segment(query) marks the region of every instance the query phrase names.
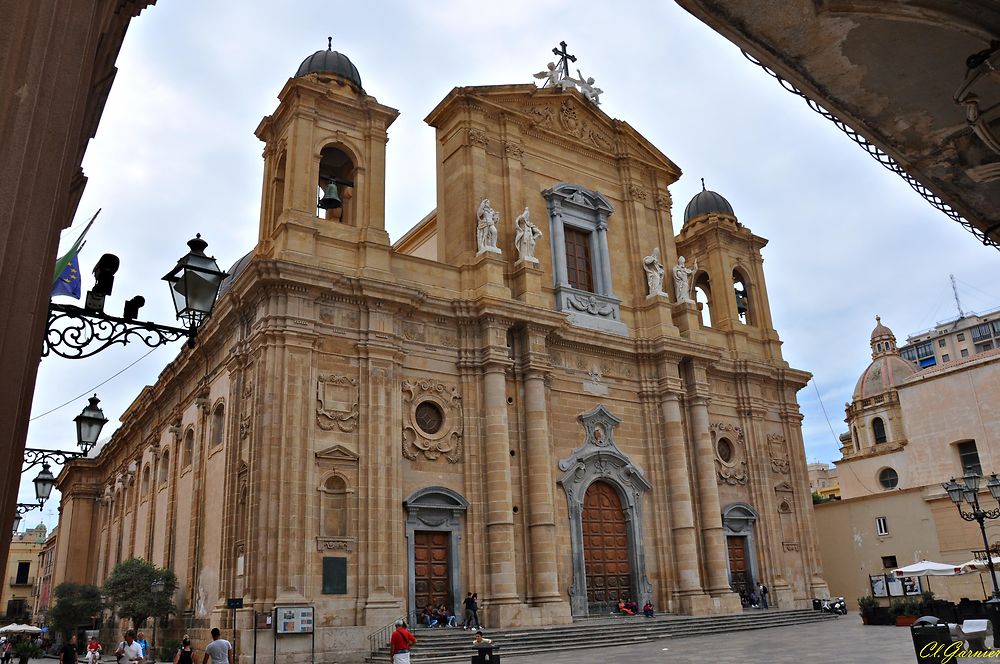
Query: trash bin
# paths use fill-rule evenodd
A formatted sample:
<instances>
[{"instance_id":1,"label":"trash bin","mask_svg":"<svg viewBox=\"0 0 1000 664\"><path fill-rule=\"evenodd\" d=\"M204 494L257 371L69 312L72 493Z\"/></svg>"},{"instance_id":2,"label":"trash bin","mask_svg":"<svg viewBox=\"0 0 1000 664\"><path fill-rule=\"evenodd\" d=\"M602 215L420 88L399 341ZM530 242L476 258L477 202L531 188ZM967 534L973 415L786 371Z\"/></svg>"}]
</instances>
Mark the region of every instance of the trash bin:
<instances>
[{"instance_id":1,"label":"trash bin","mask_svg":"<svg viewBox=\"0 0 1000 664\"><path fill-rule=\"evenodd\" d=\"M813 610L819 611L822 610L822 600L817 598L813 598L812 600L812 604Z\"/></svg>"},{"instance_id":2,"label":"trash bin","mask_svg":"<svg viewBox=\"0 0 1000 664\"><path fill-rule=\"evenodd\" d=\"M500 659L498 653L496 652L500 647L485 643L480 646L476 646L477 653L472 658L472 664L499 664Z\"/></svg>"},{"instance_id":3,"label":"trash bin","mask_svg":"<svg viewBox=\"0 0 1000 664\"><path fill-rule=\"evenodd\" d=\"M946 659L952 639L948 624L933 616L922 616L911 625L911 636L913 641L917 664L942 664Z\"/></svg>"}]
</instances>

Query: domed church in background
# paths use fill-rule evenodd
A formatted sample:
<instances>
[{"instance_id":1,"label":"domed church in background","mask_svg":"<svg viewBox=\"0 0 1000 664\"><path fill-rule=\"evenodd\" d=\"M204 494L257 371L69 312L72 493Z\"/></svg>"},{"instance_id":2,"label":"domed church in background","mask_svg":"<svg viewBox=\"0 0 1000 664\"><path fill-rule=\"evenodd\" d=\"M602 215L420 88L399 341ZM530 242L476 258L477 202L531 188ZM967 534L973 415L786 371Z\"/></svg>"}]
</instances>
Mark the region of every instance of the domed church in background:
<instances>
[{"instance_id":1,"label":"domed church in background","mask_svg":"<svg viewBox=\"0 0 1000 664\"><path fill-rule=\"evenodd\" d=\"M212 625L231 624L230 598L243 602L235 611L237 641L250 644L255 615L281 610L316 625L316 657L324 662L368 650L369 636L432 603L458 612L467 592L478 591L483 622L494 628L564 624L608 611L622 597L650 600L658 610L697 615L741 613L756 582L764 582L778 608L810 607L812 597L828 595L819 562L796 394L810 375L787 365L771 318L761 252L766 242L738 221L731 205L719 194L702 190L688 205L678 229L670 192L682 170L629 124L602 113L593 80L456 87L425 117L436 137L437 206L413 216L414 226L393 244L385 230L385 169L388 132L399 112L366 93L356 66L330 46L305 58L254 133L264 143L262 199L256 245L234 265L195 349L183 349L122 416L122 425L96 457L68 462L58 481L62 495L59 548L54 581L102 583L116 564L135 555L175 570L180 585L176 600L186 631L200 639ZM308 638L279 645L285 662L310 661Z\"/></svg>"}]
</instances>

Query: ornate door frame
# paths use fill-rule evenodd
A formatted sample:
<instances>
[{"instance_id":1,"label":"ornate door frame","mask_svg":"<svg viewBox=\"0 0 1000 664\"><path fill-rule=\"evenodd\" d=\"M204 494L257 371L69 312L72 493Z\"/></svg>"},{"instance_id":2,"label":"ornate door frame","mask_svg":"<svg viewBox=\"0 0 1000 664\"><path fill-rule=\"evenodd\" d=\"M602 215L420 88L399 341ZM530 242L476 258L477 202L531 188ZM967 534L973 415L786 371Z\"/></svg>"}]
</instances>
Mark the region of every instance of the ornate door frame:
<instances>
[{"instance_id":1,"label":"ornate door frame","mask_svg":"<svg viewBox=\"0 0 1000 664\"><path fill-rule=\"evenodd\" d=\"M632 571L632 595L641 605L651 596L653 589L646 575L645 557L642 533L641 493L652 489L641 470L615 445L613 433L620 421L602 405L577 417L585 431L584 444L559 463L559 468L565 472L558 481L566 493L569 511L573 574L573 580L569 591L572 616L587 616L590 610L587 597L584 543L582 521L584 498L587 490L592 483L599 480L606 482L618 492L623 508L628 538L629 560Z\"/></svg>"},{"instance_id":2,"label":"ornate door frame","mask_svg":"<svg viewBox=\"0 0 1000 664\"><path fill-rule=\"evenodd\" d=\"M748 568L751 578L751 582L754 586L762 580L757 563L755 533L755 524L760 516L752 506L744 502L729 503L722 511L724 537L727 543L729 537L742 537L746 539L745 546ZM731 570L727 544L726 552L727 578L731 578Z\"/></svg>"},{"instance_id":3,"label":"ornate door frame","mask_svg":"<svg viewBox=\"0 0 1000 664\"><path fill-rule=\"evenodd\" d=\"M446 487L434 486L417 490L402 502L406 511L405 534L407 545L407 594L409 611L416 611L415 600L415 562L414 531L449 532L449 551L448 556L449 578L449 591L452 598L454 615L459 615L457 611L460 600L460 566L461 516L469 508L469 503L462 495Z\"/></svg>"}]
</instances>

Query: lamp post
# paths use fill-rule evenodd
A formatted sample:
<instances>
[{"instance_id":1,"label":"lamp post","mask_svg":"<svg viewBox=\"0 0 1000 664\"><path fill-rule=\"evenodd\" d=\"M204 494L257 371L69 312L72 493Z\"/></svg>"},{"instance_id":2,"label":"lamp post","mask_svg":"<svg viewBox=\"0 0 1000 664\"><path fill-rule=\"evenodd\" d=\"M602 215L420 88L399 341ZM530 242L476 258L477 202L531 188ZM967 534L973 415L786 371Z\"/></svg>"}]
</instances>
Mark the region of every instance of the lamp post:
<instances>
[{"instance_id":1,"label":"lamp post","mask_svg":"<svg viewBox=\"0 0 1000 664\"><path fill-rule=\"evenodd\" d=\"M81 452L35 448L26 448L22 470L22 474L33 467L40 464L43 468L33 480L37 504L17 504L14 525L14 533L19 529L22 514L36 508L41 509L50 496L55 483L55 476L51 470L51 464L65 464L68 460L84 457L95 446L103 427L108 420L98 406L100 400L95 395L89 399L89 403L74 420L77 428L77 444L81 448Z\"/></svg>"},{"instance_id":2,"label":"lamp post","mask_svg":"<svg viewBox=\"0 0 1000 664\"><path fill-rule=\"evenodd\" d=\"M962 519L969 521L976 521L980 528L993 588L993 597L986 603L993 604L1000 604L1000 590L985 528L985 521L1000 518L1000 506L991 510L984 510L980 505L978 498L981 476L972 469L968 469L959 483L953 478L942 486L951 500L955 504ZM985 485L992 497L1000 503L1000 479L994 472ZM963 511L962 505L963 500L972 508L971 512Z\"/></svg>"},{"instance_id":3,"label":"lamp post","mask_svg":"<svg viewBox=\"0 0 1000 664\"><path fill-rule=\"evenodd\" d=\"M159 578L152 582L150 589L154 597L154 607L159 599L159 595L165 590L166 584L162 578ZM152 661L156 663L156 629L158 618L158 616L154 615L153 620L152 643L150 647L153 654Z\"/></svg>"},{"instance_id":4,"label":"lamp post","mask_svg":"<svg viewBox=\"0 0 1000 664\"><path fill-rule=\"evenodd\" d=\"M175 327L137 320L139 310L145 303L144 297L136 296L125 302L122 317L104 313L104 300L111 292L119 261L115 255L106 254L100 259L94 271L97 282L93 290L89 291L83 307L58 303L50 303L48 320L43 341L42 356L47 356L51 353L67 359L80 359L90 357L115 344L125 345L137 340L152 348L187 337L189 347L193 347L198 329L211 313L221 285L227 273L220 269L215 259L204 254L207 243L198 235L188 242L189 253L180 259L174 269L162 278L169 284L178 317L187 327Z\"/></svg>"},{"instance_id":5,"label":"lamp post","mask_svg":"<svg viewBox=\"0 0 1000 664\"><path fill-rule=\"evenodd\" d=\"M32 510L42 508L42 504L33 504L17 503L16 506L15 516L13 522L12 533L18 533L22 520L22 515Z\"/></svg>"}]
</instances>

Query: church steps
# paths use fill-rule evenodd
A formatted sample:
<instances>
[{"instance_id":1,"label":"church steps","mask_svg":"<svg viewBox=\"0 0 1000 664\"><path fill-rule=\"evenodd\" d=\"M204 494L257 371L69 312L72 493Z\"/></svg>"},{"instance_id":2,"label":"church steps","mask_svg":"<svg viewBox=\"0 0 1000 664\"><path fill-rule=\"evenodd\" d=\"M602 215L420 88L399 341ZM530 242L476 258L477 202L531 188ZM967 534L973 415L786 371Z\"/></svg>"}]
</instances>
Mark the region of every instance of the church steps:
<instances>
[{"instance_id":1,"label":"church steps","mask_svg":"<svg viewBox=\"0 0 1000 664\"><path fill-rule=\"evenodd\" d=\"M667 615L651 619L611 617L591 618L571 625L503 630L484 630L487 636L502 645L501 656L543 654L561 650L635 644L663 639L804 624L834 618L831 614L807 610L772 610L729 616L692 617ZM455 628L420 628L415 632L419 642L410 655L414 664L435 664L448 662L467 661L472 654L471 643L474 631ZM376 657L367 659L373 662L384 662L388 655L388 648L383 648Z\"/></svg>"}]
</instances>

